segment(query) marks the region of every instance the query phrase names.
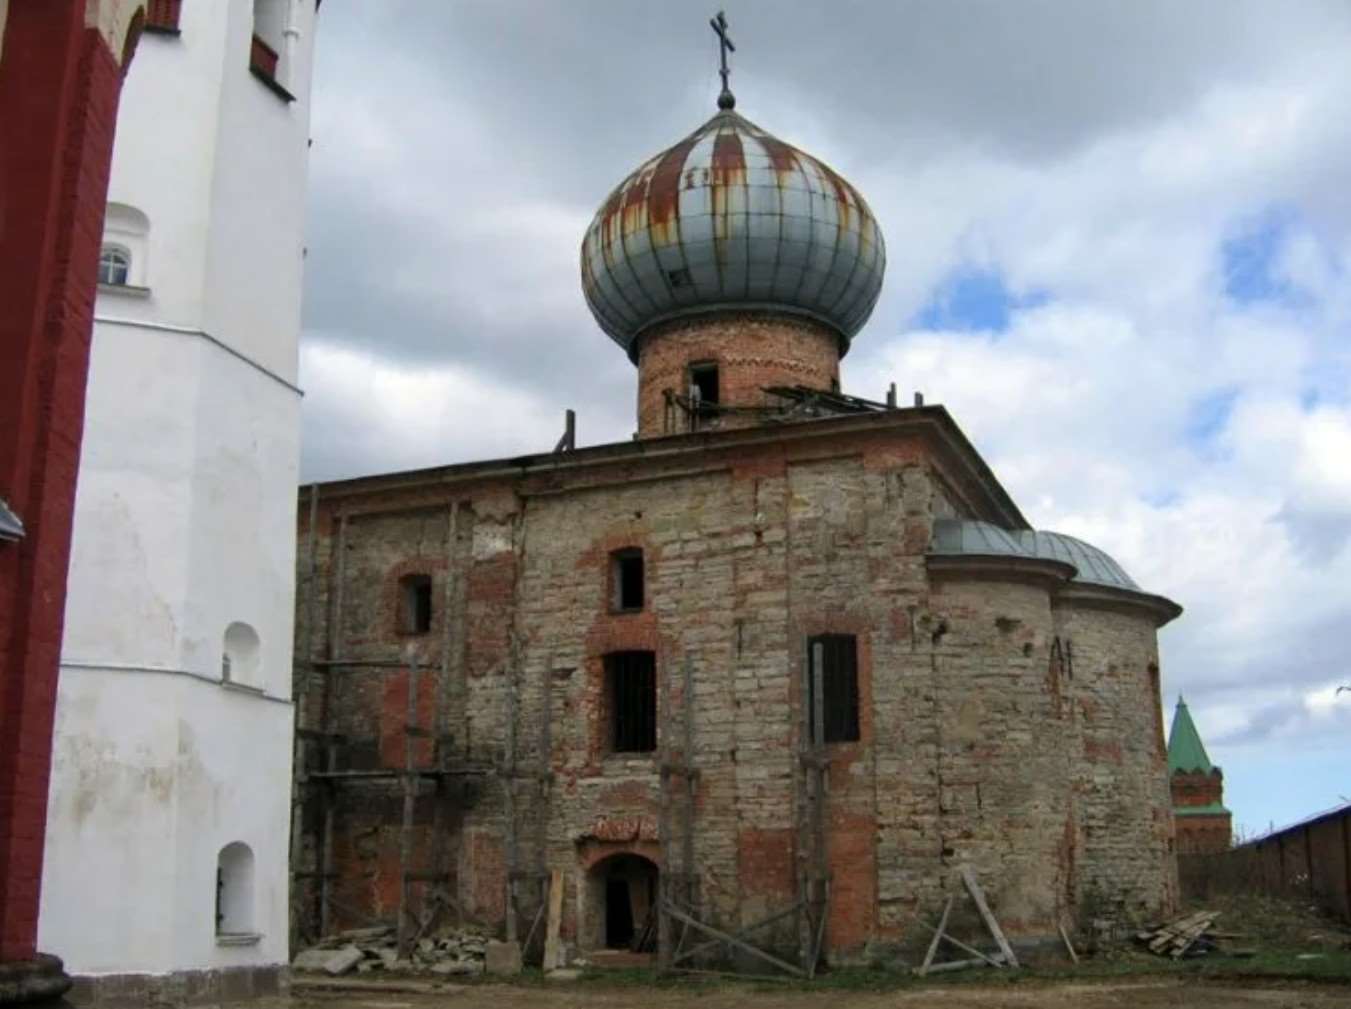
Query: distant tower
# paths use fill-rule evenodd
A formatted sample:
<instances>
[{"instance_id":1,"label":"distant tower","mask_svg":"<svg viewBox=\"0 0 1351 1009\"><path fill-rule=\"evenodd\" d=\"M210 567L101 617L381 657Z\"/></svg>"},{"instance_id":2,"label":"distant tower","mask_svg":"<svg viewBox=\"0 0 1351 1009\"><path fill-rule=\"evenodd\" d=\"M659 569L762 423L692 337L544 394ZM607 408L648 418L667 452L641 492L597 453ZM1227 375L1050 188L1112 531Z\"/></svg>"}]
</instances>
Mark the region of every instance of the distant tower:
<instances>
[{"instance_id":1,"label":"distant tower","mask_svg":"<svg viewBox=\"0 0 1351 1009\"><path fill-rule=\"evenodd\" d=\"M1207 853L1228 850L1232 841L1231 813L1223 804L1223 775L1220 767L1212 765L1185 703L1179 695L1169 736L1168 749L1170 784L1176 827L1177 851L1182 854Z\"/></svg>"},{"instance_id":2,"label":"distant tower","mask_svg":"<svg viewBox=\"0 0 1351 1009\"><path fill-rule=\"evenodd\" d=\"M318 0L154 0L122 97L104 231L61 667L39 934L44 948L59 950L71 975L194 975L228 988L221 998L267 992L288 959L288 854L293 711L290 698L300 391L296 388L313 43Z\"/></svg>"}]
</instances>

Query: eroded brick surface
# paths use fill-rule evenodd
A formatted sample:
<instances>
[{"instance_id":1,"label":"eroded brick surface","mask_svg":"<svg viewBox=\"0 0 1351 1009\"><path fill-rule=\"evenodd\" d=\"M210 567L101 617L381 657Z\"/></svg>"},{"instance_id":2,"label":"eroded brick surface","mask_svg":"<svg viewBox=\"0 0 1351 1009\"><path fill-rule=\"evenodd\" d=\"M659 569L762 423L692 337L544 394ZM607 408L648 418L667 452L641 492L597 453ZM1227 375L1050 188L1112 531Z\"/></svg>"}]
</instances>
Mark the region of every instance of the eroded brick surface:
<instances>
[{"instance_id":1,"label":"eroded brick surface","mask_svg":"<svg viewBox=\"0 0 1351 1009\"><path fill-rule=\"evenodd\" d=\"M714 440L670 457L640 453L568 470L323 487L319 506L316 653L388 658L411 646L421 658L418 728L450 737L442 746L449 764L489 767L489 774L424 785L414 830L417 869L438 866L467 913L501 923L510 861L506 813L509 696L515 684L515 867L520 874L565 871L564 936L594 943L604 890L597 867L618 853L662 861L659 755L611 753L603 658L610 651L644 649L657 653L660 743L684 760L685 664L690 670L694 765L692 866L699 912L720 926L744 925L792 905L799 891L802 675L809 635L851 633L858 639L860 740L831 745L825 832L833 895L825 943L838 960L883 944L915 942L914 913L936 916L962 863L974 866L1005 929L1015 936L1043 936L1088 917L1130 921L1171 909L1176 891L1170 810L1153 670L1158 660L1152 616L1074 599L1047 577L931 571L925 555L937 514L998 519L934 442L900 425L827 437L832 427L789 428L771 445ZM336 790L333 891L356 913L390 914L402 802L393 781ZM402 760L408 671L392 668L332 674L325 702L321 676L310 675L306 718L344 736L351 765ZM401 635L391 610L391 585L415 569L432 577L436 610L429 635ZM638 613L613 613L610 553L633 546L645 551L647 605ZM686 781L671 776L669 872L685 872ZM543 889L527 874L518 883L522 933L535 915ZM320 822L314 801L307 806L305 858L314 866ZM798 931L790 918L767 941L793 949ZM347 516L341 593L334 559L342 514ZM315 907L315 888L296 887L301 905ZM336 906L330 926L359 922ZM340 593L342 619L328 631ZM412 883L416 907L427 884ZM419 735L416 762L429 757Z\"/></svg>"}]
</instances>

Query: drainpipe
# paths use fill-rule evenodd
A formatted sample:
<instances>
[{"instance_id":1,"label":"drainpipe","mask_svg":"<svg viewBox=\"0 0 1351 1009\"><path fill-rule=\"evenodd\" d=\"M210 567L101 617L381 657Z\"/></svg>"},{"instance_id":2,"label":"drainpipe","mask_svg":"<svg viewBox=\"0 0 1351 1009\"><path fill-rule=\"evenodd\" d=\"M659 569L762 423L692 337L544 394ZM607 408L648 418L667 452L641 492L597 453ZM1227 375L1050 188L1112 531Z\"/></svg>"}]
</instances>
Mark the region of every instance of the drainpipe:
<instances>
[{"instance_id":1,"label":"drainpipe","mask_svg":"<svg viewBox=\"0 0 1351 1009\"><path fill-rule=\"evenodd\" d=\"M294 61L300 35L299 22L299 6L305 0L287 0L286 23L283 32L283 46L287 80L284 85L294 93L294 82L296 78L294 67Z\"/></svg>"}]
</instances>

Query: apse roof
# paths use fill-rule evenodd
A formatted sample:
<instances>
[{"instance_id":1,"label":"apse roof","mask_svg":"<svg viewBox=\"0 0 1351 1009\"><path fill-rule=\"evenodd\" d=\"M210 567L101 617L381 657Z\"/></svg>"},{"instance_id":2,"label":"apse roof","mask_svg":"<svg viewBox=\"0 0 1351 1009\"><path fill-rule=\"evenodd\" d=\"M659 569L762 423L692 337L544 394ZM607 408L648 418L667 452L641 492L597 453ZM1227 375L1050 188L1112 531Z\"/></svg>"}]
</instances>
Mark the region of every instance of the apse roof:
<instances>
[{"instance_id":1,"label":"apse roof","mask_svg":"<svg viewBox=\"0 0 1351 1009\"><path fill-rule=\"evenodd\" d=\"M1095 546L1065 534L1033 530L1007 530L985 521L950 518L935 519L931 553L954 555L1010 556L1059 561L1077 569L1073 581L1140 592L1140 587L1110 555Z\"/></svg>"}]
</instances>

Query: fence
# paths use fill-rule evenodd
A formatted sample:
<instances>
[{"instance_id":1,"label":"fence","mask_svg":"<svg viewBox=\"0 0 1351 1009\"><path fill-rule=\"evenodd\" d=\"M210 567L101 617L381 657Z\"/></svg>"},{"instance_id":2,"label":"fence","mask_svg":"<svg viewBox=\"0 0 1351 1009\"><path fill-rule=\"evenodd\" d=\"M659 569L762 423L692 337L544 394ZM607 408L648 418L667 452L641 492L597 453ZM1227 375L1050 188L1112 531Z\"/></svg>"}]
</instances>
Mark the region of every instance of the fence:
<instances>
[{"instance_id":1,"label":"fence","mask_svg":"<svg viewBox=\"0 0 1351 1009\"><path fill-rule=\"evenodd\" d=\"M1351 923L1351 803L1271 833L1222 854L1179 855L1179 876L1184 895L1193 900L1205 900L1220 893L1259 893L1308 899L1343 920Z\"/></svg>"}]
</instances>

